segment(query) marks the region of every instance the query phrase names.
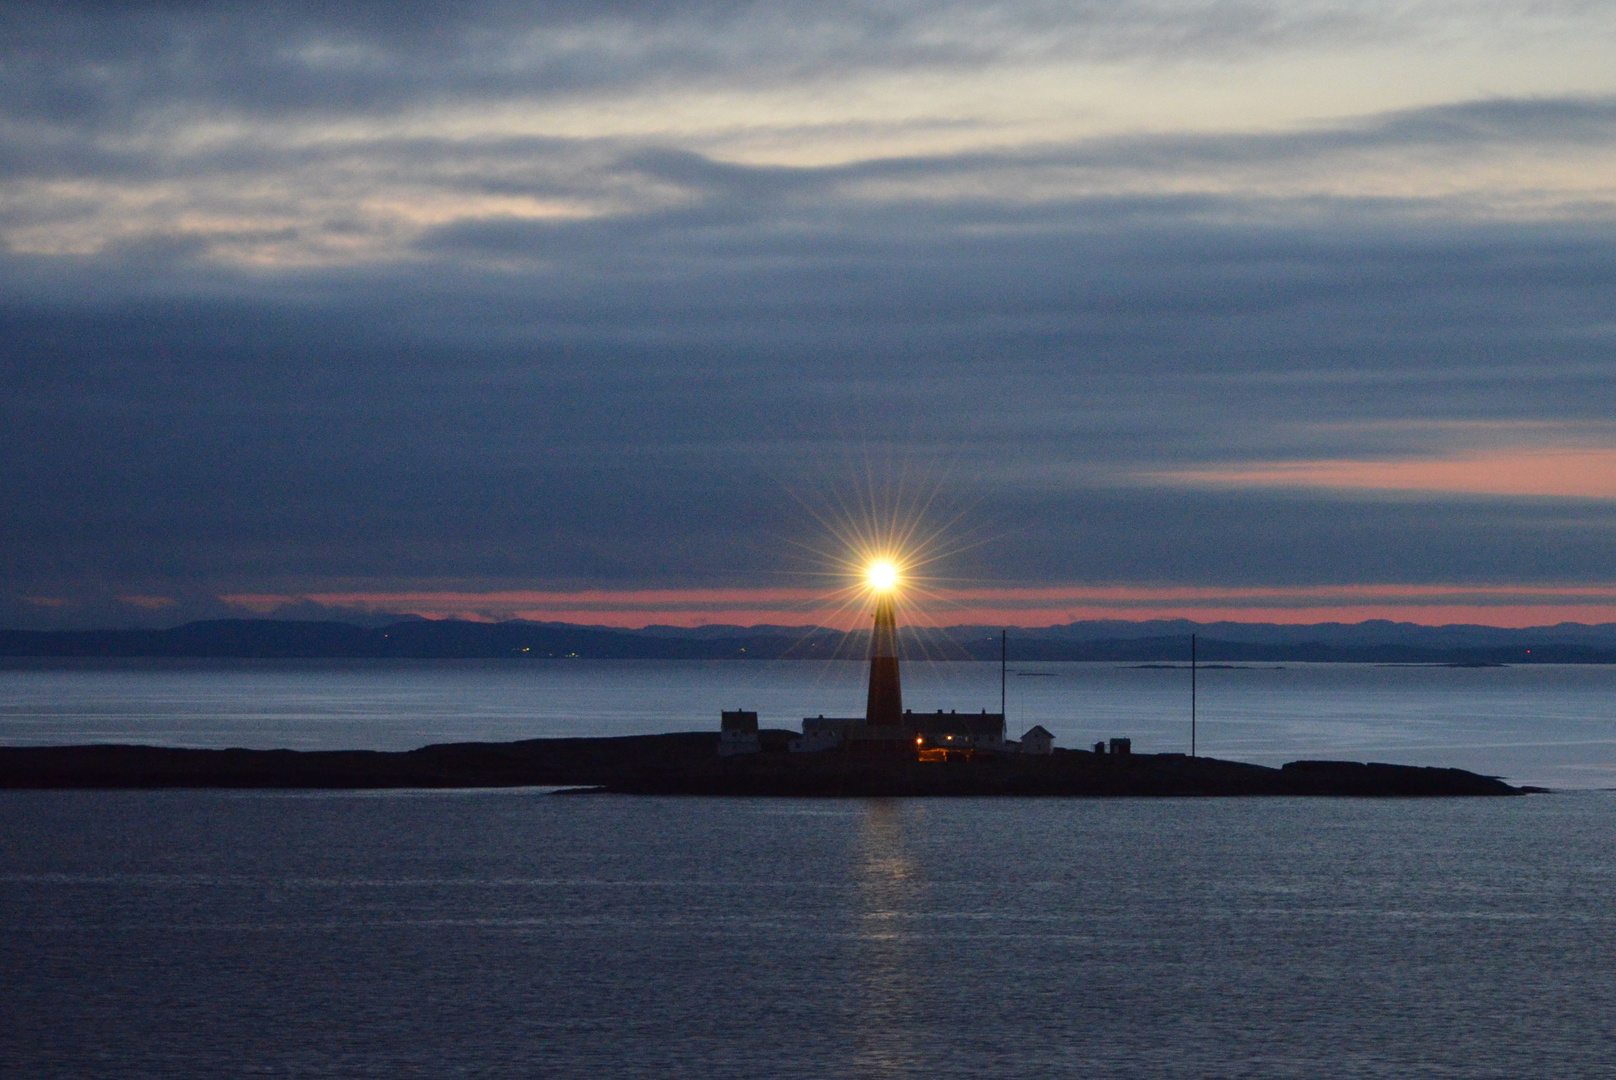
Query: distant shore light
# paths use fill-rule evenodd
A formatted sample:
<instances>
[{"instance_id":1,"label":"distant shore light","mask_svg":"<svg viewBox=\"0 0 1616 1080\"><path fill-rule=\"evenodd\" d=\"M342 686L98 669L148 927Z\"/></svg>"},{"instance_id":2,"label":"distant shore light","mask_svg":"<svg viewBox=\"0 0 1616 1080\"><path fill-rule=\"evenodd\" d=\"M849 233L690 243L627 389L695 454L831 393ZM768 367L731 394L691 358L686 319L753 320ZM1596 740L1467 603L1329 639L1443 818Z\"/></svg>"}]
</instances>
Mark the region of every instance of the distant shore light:
<instances>
[{"instance_id":1,"label":"distant shore light","mask_svg":"<svg viewBox=\"0 0 1616 1080\"><path fill-rule=\"evenodd\" d=\"M878 560L870 565L867 572L868 581L871 588L880 592L890 591L897 587L899 577L898 569L892 562L885 560Z\"/></svg>"}]
</instances>

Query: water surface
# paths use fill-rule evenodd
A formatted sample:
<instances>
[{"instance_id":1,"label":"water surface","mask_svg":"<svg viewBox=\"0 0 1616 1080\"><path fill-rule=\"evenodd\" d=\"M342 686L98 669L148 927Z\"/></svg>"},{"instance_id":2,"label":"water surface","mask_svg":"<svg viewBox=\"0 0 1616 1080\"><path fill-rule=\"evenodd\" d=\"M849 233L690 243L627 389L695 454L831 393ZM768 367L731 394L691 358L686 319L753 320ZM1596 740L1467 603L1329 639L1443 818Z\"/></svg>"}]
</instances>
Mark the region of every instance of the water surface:
<instances>
[{"instance_id":1,"label":"water surface","mask_svg":"<svg viewBox=\"0 0 1616 1080\"><path fill-rule=\"evenodd\" d=\"M715 727L720 709L757 709L765 726L797 728L803 715L859 715L863 710L865 667L848 662L497 661L10 661L0 665L0 743L137 742L208 747L405 749L436 742L625 734ZM1561 788L1616 787L1616 666L1529 666L1482 669L1356 665L1253 665L1200 671L1198 749L1205 754L1269 764L1311 757L1459 766L1525 783ZM1056 663L1013 666L1007 692L1012 734L1041 723L1065 746L1084 746L1104 737L1129 736L1141 751L1189 749L1189 672L1110 664ZM918 709L998 710L1001 684L997 664L907 664L904 670L906 704Z\"/></svg>"},{"instance_id":2,"label":"water surface","mask_svg":"<svg viewBox=\"0 0 1616 1080\"><path fill-rule=\"evenodd\" d=\"M0 1074L29 1078L352 1077L1254 1077L1610 1077L1616 1064L1616 794L1588 792L1503 800L728 800L495 793L0 792L0 985L4 986Z\"/></svg>"}]
</instances>

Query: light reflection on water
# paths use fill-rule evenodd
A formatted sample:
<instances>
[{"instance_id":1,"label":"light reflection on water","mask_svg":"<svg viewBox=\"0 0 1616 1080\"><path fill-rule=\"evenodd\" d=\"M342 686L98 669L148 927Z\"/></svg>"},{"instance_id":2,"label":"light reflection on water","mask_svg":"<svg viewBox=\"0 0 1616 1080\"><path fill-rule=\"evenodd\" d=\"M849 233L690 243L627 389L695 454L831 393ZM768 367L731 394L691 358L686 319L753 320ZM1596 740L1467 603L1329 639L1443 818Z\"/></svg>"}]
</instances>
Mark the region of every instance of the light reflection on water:
<instances>
[{"instance_id":1,"label":"light reflection on water","mask_svg":"<svg viewBox=\"0 0 1616 1080\"><path fill-rule=\"evenodd\" d=\"M837 662L491 661L114 661L56 662L0 661L0 743L140 742L211 747L408 749L435 742L629 734L714 727L721 708L755 708L766 726L795 728L803 715L855 715L864 707L863 665ZM1616 666L1533 666L1473 669L1286 664L1213 669L1200 674L1198 744L1209 755L1269 764L1310 757L1450 765L1551 787L1616 787ZM1012 734L1041 723L1068 747L1126 734L1141 751L1188 750L1188 672L1118 664L1041 664L1016 668L1039 676L1010 679L1009 709ZM998 708L998 668L992 664L909 664L905 670L906 703L915 708Z\"/></svg>"},{"instance_id":2,"label":"light reflection on water","mask_svg":"<svg viewBox=\"0 0 1616 1080\"><path fill-rule=\"evenodd\" d=\"M908 1021L922 1005L914 999L917 990L902 916L921 909L924 903L918 865L905 849L903 808L896 800L873 800L863 804L854 871L860 924L855 939L857 969L854 1060L858 1074L874 1076L901 1075L906 1063L916 1060L915 1025Z\"/></svg>"},{"instance_id":3,"label":"light reflection on water","mask_svg":"<svg viewBox=\"0 0 1616 1080\"><path fill-rule=\"evenodd\" d=\"M1616 794L1582 793L1503 800L739 800L547 796L507 790L467 798L435 793L307 798L272 792L0 792L0 982L6 989L0 1075L33 1077L396 1076L958 1077L1608 1077L1616 987Z\"/></svg>"}]
</instances>

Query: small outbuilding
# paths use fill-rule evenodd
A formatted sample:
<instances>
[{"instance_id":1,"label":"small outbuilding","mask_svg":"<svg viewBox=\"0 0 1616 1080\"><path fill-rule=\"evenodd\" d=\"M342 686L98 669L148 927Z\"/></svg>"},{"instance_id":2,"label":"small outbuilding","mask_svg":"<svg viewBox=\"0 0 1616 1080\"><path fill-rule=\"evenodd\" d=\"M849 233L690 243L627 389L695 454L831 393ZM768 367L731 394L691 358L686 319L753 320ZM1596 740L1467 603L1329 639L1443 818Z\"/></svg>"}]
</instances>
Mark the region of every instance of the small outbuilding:
<instances>
[{"instance_id":1,"label":"small outbuilding","mask_svg":"<svg viewBox=\"0 0 1616 1080\"><path fill-rule=\"evenodd\" d=\"M760 751L758 716L756 711L721 711L721 728L718 753L721 757L755 753Z\"/></svg>"},{"instance_id":2,"label":"small outbuilding","mask_svg":"<svg viewBox=\"0 0 1616 1080\"><path fill-rule=\"evenodd\" d=\"M1039 724L1021 736L1020 743L1021 754L1050 755L1053 750L1054 736Z\"/></svg>"},{"instance_id":3,"label":"small outbuilding","mask_svg":"<svg viewBox=\"0 0 1616 1080\"><path fill-rule=\"evenodd\" d=\"M863 718L828 717L821 716L806 718L802 721L802 735L791 739L788 743L788 751L792 753L819 753L838 748L848 741L851 734L867 726Z\"/></svg>"}]
</instances>

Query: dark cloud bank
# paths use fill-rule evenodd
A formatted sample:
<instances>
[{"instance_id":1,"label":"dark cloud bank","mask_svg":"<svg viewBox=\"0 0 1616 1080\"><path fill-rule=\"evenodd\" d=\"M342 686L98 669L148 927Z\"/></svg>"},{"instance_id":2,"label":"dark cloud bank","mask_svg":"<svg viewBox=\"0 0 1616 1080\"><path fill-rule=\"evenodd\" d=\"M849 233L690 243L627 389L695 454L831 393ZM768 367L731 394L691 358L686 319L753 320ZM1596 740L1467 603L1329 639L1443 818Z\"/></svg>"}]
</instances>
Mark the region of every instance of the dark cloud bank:
<instances>
[{"instance_id":1,"label":"dark cloud bank","mask_svg":"<svg viewBox=\"0 0 1616 1080\"><path fill-rule=\"evenodd\" d=\"M965 580L1258 582L1603 580L1616 518L1602 501L1197 492L1139 483L1137 472L1215 461L1420 450L1424 421L1603 421L1613 413L1609 326L1616 238L1591 228L1401 224L1346 209L1341 226L1205 225L1179 207L1068 207L1030 232L986 226L923 206L898 206L790 230L670 217L541 232L521 223L465 223L430 238L431 256L407 269L199 280L194 266L141 253L65 281L20 257L9 261L14 280L41 273L3 307L7 581L32 593L75 595L91 582L119 591L170 595L351 580L663 584L759 583L802 562L782 540L819 533L811 514L835 495L902 471L945 492L983 542L947 568ZM495 270L469 260L493 248L514 261Z\"/></svg>"},{"instance_id":2,"label":"dark cloud bank","mask_svg":"<svg viewBox=\"0 0 1616 1080\"><path fill-rule=\"evenodd\" d=\"M773 584L819 567L791 541L829 542L815 516L874 481L938 491L973 544L940 569L964 581L1269 583L1609 581L1616 509L1604 500L1189 490L1140 477L1210 463L1428 453L1442 424L1605 426L1616 412L1616 232L1600 210L1565 206L1513 222L1465 201L1143 194L1022 198L1017 186L1053 171L1329 160L1407 144L1462 158L1490 146L1601 144L1616 126L1610 102L1540 100L1424 110L1301 135L1130 139L1026 152L872 162L828 169L736 167L681 148L578 141L368 144L367 167L406 170L464 157L533 167L476 169L470 188L556 195L616 184L674 190L679 197L579 222L467 217L403 240L389 258L346 267L250 270L214 257L220 236L157 231L86 255L0 255L1 445L0 624L159 623L219 612L216 593L454 582L470 587ZM60 23L19 6L3 80L9 113L0 168L8 178L212 175L223 163L109 148L94 133L138 102L229 99L253 108L372 107L420 88L317 84L278 96L273 71L249 70L229 89L174 67L188 19L132 8L128 41L88 15ZM387 51L461 56L468 29L448 15L416 35L376 30ZM295 9L268 8L241 24L295 39ZM913 181L936 190L871 198L860 185ZM100 56L118 87L96 92L85 73ZM124 595L174 597L172 608L131 609ZM981 196L948 185L998 177ZM242 169L289 167L279 151ZM79 66L48 58L63 40ZM351 41L372 31L354 8Z\"/></svg>"}]
</instances>

